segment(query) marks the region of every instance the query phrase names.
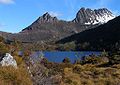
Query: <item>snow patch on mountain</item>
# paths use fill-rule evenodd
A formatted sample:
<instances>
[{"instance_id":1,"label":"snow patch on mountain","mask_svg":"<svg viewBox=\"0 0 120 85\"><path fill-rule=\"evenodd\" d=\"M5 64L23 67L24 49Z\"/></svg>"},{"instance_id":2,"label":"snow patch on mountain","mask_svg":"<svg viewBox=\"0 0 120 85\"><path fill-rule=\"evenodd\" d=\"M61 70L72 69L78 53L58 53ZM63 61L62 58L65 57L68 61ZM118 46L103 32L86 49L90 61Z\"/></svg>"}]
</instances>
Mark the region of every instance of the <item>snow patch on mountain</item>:
<instances>
[{"instance_id":1,"label":"snow patch on mountain","mask_svg":"<svg viewBox=\"0 0 120 85\"><path fill-rule=\"evenodd\" d=\"M102 24L106 23L110 20L114 19L116 16L111 12L107 9L105 8L92 10L88 8L87 9L83 8L81 8L77 14L75 20L74 18L73 22L78 23L84 24L85 25L89 25Z\"/></svg>"}]
</instances>

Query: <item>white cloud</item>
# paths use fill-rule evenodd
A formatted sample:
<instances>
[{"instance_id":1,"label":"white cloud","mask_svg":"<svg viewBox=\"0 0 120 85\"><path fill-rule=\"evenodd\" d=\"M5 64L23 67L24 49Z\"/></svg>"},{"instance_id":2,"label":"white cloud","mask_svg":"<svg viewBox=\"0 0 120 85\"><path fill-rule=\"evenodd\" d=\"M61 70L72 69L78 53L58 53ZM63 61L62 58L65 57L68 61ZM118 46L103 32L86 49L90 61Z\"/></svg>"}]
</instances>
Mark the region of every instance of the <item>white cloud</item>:
<instances>
[{"instance_id":1,"label":"white cloud","mask_svg":"<svg viewBox=\"0 0 120 85\"><path fill-rule=\"evenodd\" d=\"M49 12L52 17L58 17L62 15L61 13L51 11Z\"/></svg>"},{"instance_id":2,"label":"white cloud","mask_svg":"<svg viewBox=\"0 0 120 85\"><path fill-rule=\"evenodd\" d=\"M0 0L0 4L13 4L14 2L14 0Z\"/></svg>"}]
</instances>

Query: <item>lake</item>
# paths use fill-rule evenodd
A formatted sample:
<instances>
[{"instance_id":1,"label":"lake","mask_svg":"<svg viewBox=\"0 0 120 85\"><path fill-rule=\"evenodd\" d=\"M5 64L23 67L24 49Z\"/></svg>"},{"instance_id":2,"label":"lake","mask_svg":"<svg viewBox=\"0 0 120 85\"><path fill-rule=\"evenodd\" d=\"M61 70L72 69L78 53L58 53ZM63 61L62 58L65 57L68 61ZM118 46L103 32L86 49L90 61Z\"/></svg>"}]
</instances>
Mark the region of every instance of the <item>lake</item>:
<instances>
[{"instance_id":1,"label":"lake","mask_svg":"<svg viewBox=\"0 0 120 85\"><path fill-rule=\"evenodd\" d=\"M100 55L101 53L102 52L88 51L82 51L78 52L68 51L60 51L50 52L46 51L42 52L41 51L37 51L37 52L32 53L31 57L37 60L39 58L37 57L43 56L49 60L51 62L61 63L63 60L63 58L64 60L67 56L71 61L72 64L75 60L80 59L84 56L93 55L91 54Z\"/></svg>"}]
</instances>

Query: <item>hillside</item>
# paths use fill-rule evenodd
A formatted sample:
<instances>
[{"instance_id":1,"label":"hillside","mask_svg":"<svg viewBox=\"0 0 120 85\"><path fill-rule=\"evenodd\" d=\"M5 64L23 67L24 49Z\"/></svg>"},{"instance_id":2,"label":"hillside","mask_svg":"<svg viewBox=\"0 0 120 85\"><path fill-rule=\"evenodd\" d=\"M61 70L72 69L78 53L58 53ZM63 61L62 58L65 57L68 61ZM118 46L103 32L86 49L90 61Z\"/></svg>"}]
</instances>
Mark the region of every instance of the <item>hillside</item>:
<instances>
[{"instance_id":1,"label":"hillside","mask_svg":"<svg viewBox=\"0 0 120 85\"><path fill-rule=\"evenodd\" d=\"M102 49L109 50L114 50L112 49L120 50L120 16L119 16L114 19L105 24L104 24L93 29L90 29L79 33L65 38L57 42L58 43L65 43L75 41L76 45L77 45L76 48L78 50L104 50Z\"/></svg>"}]
</instances>

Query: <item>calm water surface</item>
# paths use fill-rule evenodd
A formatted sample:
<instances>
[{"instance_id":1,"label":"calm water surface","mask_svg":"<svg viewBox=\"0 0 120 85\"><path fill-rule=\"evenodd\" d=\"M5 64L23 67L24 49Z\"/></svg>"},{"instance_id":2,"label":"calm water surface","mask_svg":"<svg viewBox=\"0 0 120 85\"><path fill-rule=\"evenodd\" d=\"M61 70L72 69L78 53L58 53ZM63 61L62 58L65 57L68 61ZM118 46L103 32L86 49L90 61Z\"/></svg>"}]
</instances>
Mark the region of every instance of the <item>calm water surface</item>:
<instances>
[{"instance_id":1,"label":"calm water surface","mask_svg":"<svg viewBox=\"0 0 120 85\"><path fill-rule=\"evenodd\" d=\"M69 51L65 51L61 52L63 51L52 52L44 51L45 52L38 51L36 52L34 52L31 56L37 59L37 58L41 56L41 55L48 59L50 62L54 62L58 63L62 62L64 58L68 57L71 61L73 63L75 60L80 59L84 56L93 55L91 54L100 55L101 53L102 52L88 51L83 51L77 52Z\"/></svg>"}]
</instances>

